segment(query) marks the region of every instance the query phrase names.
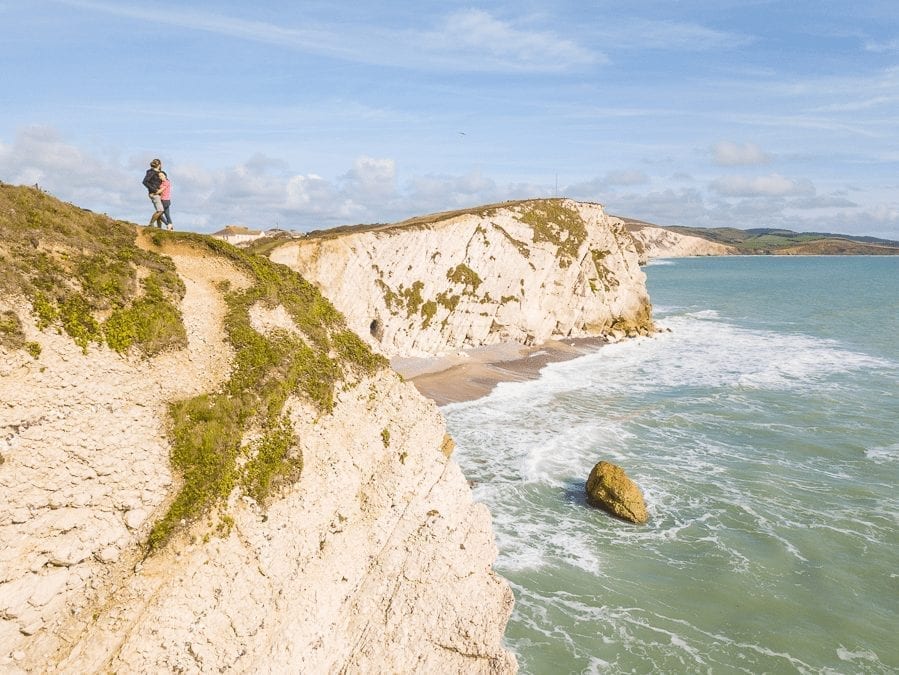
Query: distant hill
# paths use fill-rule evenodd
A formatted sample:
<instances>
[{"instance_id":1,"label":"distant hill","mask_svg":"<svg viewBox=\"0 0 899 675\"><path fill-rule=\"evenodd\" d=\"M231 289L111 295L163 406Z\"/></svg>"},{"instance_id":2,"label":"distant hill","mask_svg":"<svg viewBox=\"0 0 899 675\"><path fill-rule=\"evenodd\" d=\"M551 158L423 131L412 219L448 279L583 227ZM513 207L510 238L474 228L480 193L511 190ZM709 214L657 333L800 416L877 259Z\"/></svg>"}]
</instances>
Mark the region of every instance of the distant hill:
<instances>
[{"instance_id":1,"label":"distant hill","mask_svg":"<svg viewBox=\"0 0 899 675\"><path fill-rule=\"evenodd\" d=\"M669 226L665 227L634 219L619 216L629 228L656 227L685 235L698 237L735 248L738 253L747 254L804 255L899 255L899 241L888 240L867 236L859 236L821 232L797 232L785 229L767 228L740 229L727 227L709 228L678 226Z\"/></svg>"}]
</instances>

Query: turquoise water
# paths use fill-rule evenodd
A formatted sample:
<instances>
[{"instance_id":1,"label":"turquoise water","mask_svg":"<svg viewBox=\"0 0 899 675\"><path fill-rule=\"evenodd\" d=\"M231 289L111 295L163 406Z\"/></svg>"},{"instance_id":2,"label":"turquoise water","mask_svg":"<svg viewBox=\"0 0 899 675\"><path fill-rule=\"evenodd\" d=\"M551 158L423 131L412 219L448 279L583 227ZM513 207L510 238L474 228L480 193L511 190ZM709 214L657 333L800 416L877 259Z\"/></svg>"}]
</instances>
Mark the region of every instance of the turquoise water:
<instances>
[{"instance_id":1,"label":"turquoise water","mask_svg":"<svg viewBox=\"0 0 899 675\"><path fill-rule=\"evenodd\" d=\"M524 673L888 673L899 672L899 365L899 258L820 258L732 257L661 261L646 268L656 322L671 331L610 346L576 360L549 365L537 381L501 384L489 398L444 407L460 464L493 515L500 555L495 569L511 582L517 601L506 635ZM644 527L617 521L585 505L582 494L585 477L600 458L619 463L642 488L653 520Z\"/></svg>"}]
</instances>

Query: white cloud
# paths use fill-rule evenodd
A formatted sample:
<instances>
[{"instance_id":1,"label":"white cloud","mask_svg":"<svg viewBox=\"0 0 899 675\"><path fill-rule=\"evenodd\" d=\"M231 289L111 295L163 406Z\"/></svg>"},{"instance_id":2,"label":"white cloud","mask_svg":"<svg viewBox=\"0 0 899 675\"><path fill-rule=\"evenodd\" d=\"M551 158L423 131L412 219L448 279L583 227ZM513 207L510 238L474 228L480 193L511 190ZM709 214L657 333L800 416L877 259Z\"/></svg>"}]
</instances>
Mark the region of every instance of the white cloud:
<instances>
[{"instance_id":1,"label":"white cloud","mask_svg":"<svg viewBox=\"0 0 899 675\"><path fill-rule=\"evenodd\" d=\"M126 207L132 201L122 195L132 179L128 166L123 167L118 158L91 155L64 141L55 129L42 126L30 126L19 131L11 144L0 144L0 177L9 183L31 185L35 184L81 206L86 206L90 203L104 203L110 208ZM136 181L140 188L140 178Z\"/></svg>"},{"instance_id":2,"label":"white cloud","mask_svg":"<svg viewBox=\"0 0 899 675\"><path fill-rule=\"evenodd\" d=\"M485 11L478 9L467 9L450 14L436 31L430 31L418 36L415 40L423 50L450 55L466 54L465 59L473 57L482 61L481 69L522 70L551 72L607 60L604 56L588 50L565 38L547 31L523 30L508 22L502 21Z\"/></svg>"},{"instance_id":3,"label":"white cloud","mask_svg":"<svg viewBox=\"0 0 899 675\"><path fill-rule=\"evenodd\" d=\"M728 141L720 141L712 146L713 162L718 165L723 166L758 165L769 163L772 158L758 146L752 143L740 144Z\"/></svg>"},{"instance_id":4,"label":"white cloud","mask_svg":"<svg viewBox=\"0 0 899 675\"><path fill-rule=\"evenodd\" d=\"M879 224L894 225L899 224L899 206L882 204L875 207L869 210L865 213L871 220Z\"/></svg>"},{"instance_id":5,"label":"white cloud","mask_svg":"<svg viewBox=\"0 0 899 675\"><path fill-rule=\"evenodd\" d=\"M894 39L886 42L868 41L865 44L865 50L876 53L882 53L899 52L899 39Z\"/></svg>"},{"instance_id":6,"label":"white cloud","mask_svg":"<svg viewBox=\"0 0 899 675\"><path fill-rule=\"evenodd\" d=\"M292 171L287 161L256 153L244 161L224 167L210 168L188 163L166 163L174 184L173 211L176 228L208 232L230 224L303 230L366 222L393 222L416 215L493 203L508 199L549 196L552 187L525 182L504 185L480 172L402 177L394 158L362 156L335 178ZM836 189L819 195L811 181L778 175L723 177L707 185L708 191L699 189L697 180L676 189L653 190L650 186L664 182L660 178L639 172L611 171L601 177L560 188L564 196L603 203L610 212L664 225L678 224L698 226L771 227L868 234L895 239L899 210L888 189L873 200L868 190L855 190L851 196ZM0 142L0 180L11 183L39 184L57 197L83 207L133 222L146 223L151 211L141 179L151 156L122 157L79 148L48 127L25 128L9 144Z\"/></svg>"},{"instance_id":7,"label":"white cloud","mask_svg":"<svg viewBox=\"0 0 899 675\"><path fill-rule=\"evenodd\" d=\"M609 27L598 29L598 33L614 41L616 49L651 49L671 51L689 51L693 52L726 49L732 49L750 44L755 41L754 37L746 35L712 29L695 23L671 21L638 19L627 19L619 22L610 22Z\"/></svg>"},{"instance_id":8,"label":"white cloud","mask_svg":"<svg viewBox=\"0 0 899 675\"><path fill-rule=\"evenodd\" d=\"M448 210L499 201L501 194L509 194L499 189L494 180L485 177L477 170L460 176L442 175L429 175L413 177L408 184L408 201L419 207L418 213L424 213Z\"/></svg>"},{"instance_id":9,"label":"white cloud","mask_svg":"<svg viewBox=\"0 0 899 675\"><path fill-rule=\"evenodd\" d=\"M765 176L748 177L744 176L728 176L712 181L710 189L719 194L729 197L779 197L806 194L814 194L814 187L807 181L797 181L775 173Z\"/></svg>"},{"instance_id":10,"label":"white cloud","mask_svg":"<svg viewBox=\"0 0 899 675\"><path fill-rule=\"evenodd\" d=\"M607 195L614 194L615 187L621 187L643 185L650 183L650 177L644 172L637 170L622 170L611 170L603 176L565 186L560 191L565 195L575 199L581 199L587 201L603 201Z\"/></svg>"},{"instance_id":11,"label":"white cloud","mask_svg":"<svg viewBox=\"0 0 899 675\"><path fill-rule=\"evenodd\" d=\"M604 55L580 46L571 40L547 30L522 29L483 10L469 9L448 14L435 28L399 30L381 26L343 23L325 24L309 22L300 29L261 21L247 20L217 13L157 5L145 8L98 0L56 0L69 6L142 21L157 23L298 50L353 62L383 65L407 69L444 69L468 71L527 72L558 72L608 60Z\"/></svg>"},{"instance_id":12,"label":"white cloud","mask_svg":"<svg viewBox=\"0 0 899 675\"><path fill-rule=\"evenodd\" d=\"M528 184L500 185L478 172L456 175L410 177L400 191L395 159L360 156L347 171L330 180L312 173L294 174L283 160L256 153L241 163L213 169L190 163L165 164L173 184L172 213L177 230L214 231L230 223L258 228L281 227L286 229L309 230L361 222L390 222L425 213L466 207L513 198L541 196L544 188ZM64 140L54 129L33 126L20 132L10 144L0 143L0 180L14 184L37 184L58 198L113 217L145 224L152 210L141 182L151 156L127 158L96 156Z\"/></svg>"},{"instance_id":13,"label":"white cloud","mask_svg":"<svg viewBox=\"0 0 899 675\"><path fill-rule=\"evenodd\" d=\"M645 184L650 180L647 174L638 170L619 170L617 171L611 171L604 176L603 181L606 185L618 185L625 186Z\"/></svg>"},{"instance_id":14,"label":"white cloud","mask_svg":"<svg viewBox=\"0 0 899 675\"><path fill-rule=\"evenodd\" d=\"M345 184L344 190L354 195L356 199L366 202L388 201L396 196L396 171L395 162L391 159L380 159L364 156L355 160L353 168L342 177Z\"/></svg>"},{"instance_id":15,"label":"white cloud","mask_svg":"<svg viewBox=\"0 0 899 675\"><path fill-rule=\"evenodd\" d=\"M811 195L788 201L788 207L794 209L807 210L845 208L856 208L860 205L844 197L831 195Z\"/></svg>"},{"instance_id":16,"label":"white cloud","mask_svg":"<svg viewBox=\"0 0 899 675\"><path fill-rule=\"evenodd\" d=\"M693 189L683 189L677 190L668 189L644 193L613 193L605 195L601 201L609 212L621 216L630 217L661 225L681 225L713 227L719 224L712 214L700 191Z\"/></svg>"}]
</instances>

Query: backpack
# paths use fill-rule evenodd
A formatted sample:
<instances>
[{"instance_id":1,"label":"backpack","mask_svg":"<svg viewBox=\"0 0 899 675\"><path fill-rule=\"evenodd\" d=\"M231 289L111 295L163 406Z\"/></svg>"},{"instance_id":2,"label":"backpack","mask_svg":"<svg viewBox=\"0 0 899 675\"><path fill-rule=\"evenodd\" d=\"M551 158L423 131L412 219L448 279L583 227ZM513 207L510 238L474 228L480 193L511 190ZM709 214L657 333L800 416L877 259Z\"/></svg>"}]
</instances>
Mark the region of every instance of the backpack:
<instances>
[{"instance_id":1,"label":"backpack","mask_svg":"<svg viewBox=\"0 0 899 675\"><path fill-rule=\"evenodd\" d=\"M152 194L158 191L161 185L161 180L156 169L148 169L142 182L142 183L147 189L150 194Z\"/></svg>"}]
</instances>

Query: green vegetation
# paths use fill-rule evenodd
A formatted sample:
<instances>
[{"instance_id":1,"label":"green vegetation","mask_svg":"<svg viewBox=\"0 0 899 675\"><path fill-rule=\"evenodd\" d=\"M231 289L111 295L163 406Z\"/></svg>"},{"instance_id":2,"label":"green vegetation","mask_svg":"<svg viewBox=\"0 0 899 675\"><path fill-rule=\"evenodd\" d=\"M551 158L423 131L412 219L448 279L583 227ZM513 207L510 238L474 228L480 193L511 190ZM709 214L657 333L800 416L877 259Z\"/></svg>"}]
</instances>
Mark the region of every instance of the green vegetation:
<instances>
[{"instance_id":1,"label":"green vegetation","mask_svg":"<svg viewBox=\"0 0 899 675\"><path fill-rule=\"evenodd\" d=\"M461 300L461 296L457 294L450 295L448 292L441 292L437 297L437 303L451 312L455 310Z\"/></svg>"},{"instance_id":2,"label":"green vegetation","mask_svg":"<svg viewBox=\"0 0 899 675\"><path fill-rule=\"evenodd\" d=\"M168 348L186 346L186 335L178 307L185 290L170 259L136 247L134 226L63 203L35 188L15 187L3 184L0 188L0 291L11 296L21 296L30 302L40 329L54 327L68 334L86 353L90 343L105 344L122 353L133 347L146 356L152 356ZM21 344L34 355L36 345Z\"/></svg>"},{"instance_id":3,"label":"green vegetation","mask_svg":"<svg viewBox=\"0 0 899 675\"><path fill-rule=\"evenodd\" d=\"M560 199L531 201L523 205L519 219L533 228L535 242L545 241L557 246L560 267L565 268L577 259L580 248L587 236L586 225L577 211L563 205Z\"/></svg>"},{"instance_id":4,"label":"green vegetation","mask_svg":"<svg viewBox=\"0 0 899 675\"><path fill-rule=\"evenodd\" d=\"M374 281L382 291L385 303L388 309L392 309L400 304L400 297L381 279L379 278Z\"/></svg>"},{"instance_id":5,"label":"green vegetation","mask_svg":"<svg viewBox=\"0 0 899 675\"><path fill-rule=\"evenodd\" d=\"M424 301L422 297L421 292L425 284L421 281L415 281L410 289L406 289L401 285L398 293L405 306L407 318L418 312Z\"/></svg>"},{"instance_id":6,"label":"green vegetation","mask_svg":"<svg viewBox=\"0 0 899 675\"><path fill-rule=\"evenodd\" d=\"M529 258L530 254L530 249L526 243L512 237L507 230L495 223L491 223L512 245L516 247L522 257Z\"/></svg>"},{"instance_id":7,"label":"green vegetation","mask_svg":"<svg viewBox=\"0 0 899 675\"><path fill-rule=\"evenodd\" d=\"M427 328L430 324L436 314L438 306L436 302L432 300L424 303L421 308L421 314L423 318L422 328Z\"/></svg>"},{"instance_id":8,"label":"green vegetation","mask_svg":"<svg viewBox=\"0 0 899 675\"><path fill-rule=\"evenodd\" d=\"M676 226L669 226L664 228L684 235L693 236L733 247L737 253L750 254L829 255L899 255L899 242L864 236L856 236L822 232L797 232L785 229L769 228L756 228L744 230L730 227L707 228ZM645 226L660 227L643 221L623 218L629 230L636 231Z\"/></svg>"},{"instance_id":9,"label":"green vegetation","mask_svg":"<svg viewBox=\"0 0 899 675\"><path fill-rule=\"evenodd\" d=\"M20 320L14 312L10 311L0 312L0 345L13 349L20 349L24 345L25 337Z\"/></svg>"},{"instance_id":10,"label":"green vegetation","mask_svg":"<svg viewBox=\"0 0 899 675\"><path fill-rule=\"evenodd\" d=\"M612 251L591 249L591 253L598 279L607 293L621 284L617 278L607 266L603 263L605 259ZM590 287L594 294L598 292L598 288L594 280L590 280Z\"/></svg>"},{"instance_id":11,"label":"green vegetation","mask_svg":"<svg viewBox=\"0 0 899 675\"><path fill-rule=\"evenodd\" d=\"M266 256L273 250L291 241L294 237L287 232L280 232L252 240L241 248L252 254Z\"/></svg>"},{"instance_id":12,"label":"green vegetation","mask_svg":"<svg viewBox=\"0 0 899 675\"><path fill-rule=\"evenodd\" d=\"M283 415L268 431L268 433L251 446L251 458L244 466L241 472L242 483L244 491L260 503L264 503L275 490L282 485L291 483L298 479L302 470L302 455L292 452L295 441L289 418Z\"/></svg>"},{"instance_id":13,"label":"green vegetation","mask_svg":"<svg viewBox=\"0 0 899 675\"><path fill-rule=\"evenodd\" d=\"M21 322L17 314L10 310L0 313L0 345L12 350L25 349L34 359L38 358L41 352L41 348L38 343L27 341Z\"/></svg>"},{"instance_id":14,"label":"green vegetation","mask_svg":"<svg viewBox=\"0 0 899 675\"><path fill-rule=\"evenodd\" d=\"M203 235L179 234L180 242L211 250L229 261L249 277L251 284L247 289L226 292L226 334L236 353L230 379L219 392L173 403L170 407L173 423L173 463L184 477L184 486L163 518L154 527L148 543L151 551L166 542L182 520L193 521L224 501L236 485L262 503L274 489L297 478L303 465L284 408L290 394L300 394L324 414L333 410L335 388L341 381L353 387L361 378L387 366L384 358L371 352L361 339L346 328L343 317L313 286L292 270ZM258 302L268 307L283 306L303 336L279 330L266 336L259 333L249 324L249 309ZM251 430L259 429L259 440L242 448L241 439Z\"/></svg>"},{"instance_id":15,"label":"green vegetation","mask_svg":"<svg viewBox=\"0 0 899 675\"><path fill-rule=\"evenodd\" d=\"M390 443L390 434L389 429L385 428L381 430L381 436L382 442L385 448L389 447Z\"/></svg>"},{"instance_id":16,"label":"green vegetation","mask_svg":"<svg viewBox=\"0 0 899 675\"><path fill-rule=\"evenodd\" d=\"M88 344L105 342L120 353L134 348L148 357L187 344L178 306L185 289L166 250L170 246L225 258L251 281L247 288L235 289L220 285L226 302L225 333L235 353L230 378L218 391L169 404L172 464L184 480L167 513L155 524L148 541L149 552L165 544L178 527L216 511L235 487L264 504L274 491L298 477L303 465L285 406L289 395L298 394L324 415L333 409L337 385L349 387L386 366L386 359L371 352L359 337L347 329L343 316L311 285L292 270L204 235L152 231L147 238L158 250L146 251L135 245L137 227L62 203L36 189L0 185L0 289L6 296L22 296L31 303L38 327L58 326L86 351ZM249 309L258 303L268 307L284 306L300 333L278 331L263 336L250 326ZM0 344L29 349L19 318L13 312L0 313ZM217 531L226 533L234 521L226 514L219 515Z\"/></svg>"},{"instance_id":17,"label":"green vegetation","mask_svg":"<svg viewBox=\"0 0 899 675\"><path fill-rule=\"evenodd\" d=\"M462 285L466 288L466 293L473 294L481 284L482 280L478 274L464 263L461 263L455 267L448 270L446 275L448 279L454 283ZM470 286L471 290L468 290Z\"/></svg>"},{"instance_id":18,"label":"green vegetation","mask_svg":"<svg viewBox=\"0 0 899 675\"><path fill-rule=\"evenodd\" d=\"M374 281L381 287L386 307L392 311L395 309L405 309L407 317L411 317L414 314L418 313L424 302L421 292L424 287L423 281L415 281L410 288L405 288L402 284L397 291L393 291L382 279L379 278Z\"/></svg>"},{"instance_id":19,"label":"green vegetation","mask_svg":"<svg viewBox=\"0 0 899 675\"><path fill-rule=\"evenodd\" d=\"M606 257L611 254L611 251L605 250L591 249L591 254L594 264L598 268L604 264L603 262Z\"/></svg>"}]
</instances>

